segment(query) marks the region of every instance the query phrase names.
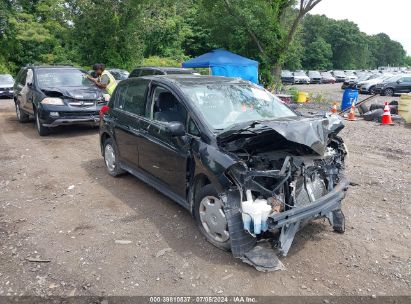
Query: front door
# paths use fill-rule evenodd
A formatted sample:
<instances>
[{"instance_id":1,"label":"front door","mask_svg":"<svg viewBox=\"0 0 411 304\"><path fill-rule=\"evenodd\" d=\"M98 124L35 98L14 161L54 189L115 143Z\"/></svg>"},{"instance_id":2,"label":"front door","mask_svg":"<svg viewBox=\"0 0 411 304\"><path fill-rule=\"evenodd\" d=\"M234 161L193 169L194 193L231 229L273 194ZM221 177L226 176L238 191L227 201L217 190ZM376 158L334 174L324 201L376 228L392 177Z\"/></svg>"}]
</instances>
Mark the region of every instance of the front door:
<instances>
[{"instance_id":1,"label":"front door","mask_svg":"<svg viewBox=\"0 0 411 304\"><path fill-rule=\"evenodd\" d=\"M180 137L174 137L169 134L167 130L167 123L172 122L181 122L186 128L187 116L187 111L183 105L176 96L169 90L160 86L153 86L151 90L148 111L146 119L142 119L140 123L142 138L139 148L139 168L160 180L171 190L185 200L188 179L187 172L187 163L189 155L189 148L188 137L184 136Z\"/></svg>"},{"instance_id":2,"label":"front door","mask_svg":"<svg viewBox=\"0 0 411 304\"><path fill-rule=\"evenodd\" d=\"M402 77L400 83L398 84L398 88L397 92L400 93L407 93L411 92L411 77L405 76L406 77Z\"/></svg>"}]
</instances>

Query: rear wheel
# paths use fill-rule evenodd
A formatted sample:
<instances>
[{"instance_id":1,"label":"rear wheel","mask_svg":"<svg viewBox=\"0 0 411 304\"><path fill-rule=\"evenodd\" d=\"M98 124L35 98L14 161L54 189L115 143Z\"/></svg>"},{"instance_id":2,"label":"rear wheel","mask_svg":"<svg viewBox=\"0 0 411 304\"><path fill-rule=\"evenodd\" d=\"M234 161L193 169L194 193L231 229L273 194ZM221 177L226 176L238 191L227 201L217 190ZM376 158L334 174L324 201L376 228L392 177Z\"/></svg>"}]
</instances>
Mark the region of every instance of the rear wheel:
<instances>
[{"instance_id":1,"label":"rear wheel","mask_svg":"<svg viewBox=\"0 0 411 304\"><path fill-rule=\"evenodd\" d=\"M194 213L199 229L209 242L218 248L227 251L229 251L231 247L227 219L223 207L223 203L219 197L217 192L211 184L209 184L201 188L196 198Z\"/></svg>"},{"instance_id":2,"label":"rear wheel","mask_svg":"<svg viewBox=\"0 0 411 304\"><path fill-rule=\"evenodd\" d=\"M394 90L392 88L388 88L384 90L384 95L387 96L393 96L394 94Z\"/></svg>"},{"instance_id":3,"label":"rear wheel","mask_svg":"<svg viewBox=\"0 0 411 304\"><path fill-rule=\"evenodd\" d=\"M41 123L39 113L36 109L35 113L36 123L36 128L40 136L45 136L49 135L50 131L50 128L44 126L42 122Z\"/></svg>"},{"instance_id":4,"label":"rear wheel","mask_svg":"<svg viewBox=\"0 0 411 304\"><path fill-rule=\"evenodd\" d=\"M29 118L29 115L22 111L20 107L20 102L17 101L15 104L16 114L18 120L22 123L28 122Z\"/></svg>"},{"instance_id":5,"label":"rear wheel","mask_svg":"<svg viewBox=\"0 0 411 304\"><path fill-rule=\"evenodd\" d=\"M125 173L125 172L120 166L118 160L118 154L116 148L112 139L110 138L109 138L104 141L104 159L106 166L106 168L108 172L111 176L116 177L120 175Z\"/></svg>"},{"instance_id":6,"label":"rear wheel","mask_svg":"<svg viewBox=\"0 0 411 304\"><path fill-rule=\"evenodd\" d=\"M375 90L375 86L371 86L373 87L370 87L369 92L371 95L375 95L376 91Z\"/></svg>"}]
</instances>

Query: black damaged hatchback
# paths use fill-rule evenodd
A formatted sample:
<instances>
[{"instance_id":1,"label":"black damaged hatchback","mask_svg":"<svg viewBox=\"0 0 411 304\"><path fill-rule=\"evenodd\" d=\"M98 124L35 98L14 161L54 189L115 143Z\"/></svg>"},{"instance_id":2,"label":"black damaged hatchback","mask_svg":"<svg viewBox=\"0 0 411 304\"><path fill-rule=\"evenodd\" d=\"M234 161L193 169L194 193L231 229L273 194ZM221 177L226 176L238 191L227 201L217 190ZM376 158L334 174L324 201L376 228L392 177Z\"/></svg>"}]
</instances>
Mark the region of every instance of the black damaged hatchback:
<instances>
[{"instance_id":1,"label":"black damaged hatchback","mask_svg":"<svg viewBox=\"0 0 411 304\"><path fill-rule=\"evenodd\" d=\"M108 105L101 109L100 132L101 151L109 174L115 176L128 172L155 188L187 209L193 214L200 230L209 242L223 250L231 250L234 256L261 270L268 271L279 267L275 252L286 256L297 231L307 222L313 219L323 217L327 218L335 231L344 232L344 216L341 210L341 204L349 183L344 176L344 163L347 153L346 148L341 138L337 135L344 125L336 115L311 116L307 117L296 114L269 92L249 82L231 78L185 75L145 76L124 80L117 87Z\"/></svg>"},{"instance_id":2,"label":"black damaged hatchback","mask_svg":"<svg viewBox=\"0 0 411 304\"><path fill-rule=\"evenodd\" d=\"M83 123L90 123L97 125L99 121L99 112L102 106L107 103L104 93L98 88L86 77L86 73L75 67L62 65L56 66L31 65L21 69L16 78L13 97L18 120L23 123L29 121L30 116L34 116L36 123L36 128L40 136L44 136L49 134L52 128L62 125L67 125Z\"/></svg>"}]
</instances>

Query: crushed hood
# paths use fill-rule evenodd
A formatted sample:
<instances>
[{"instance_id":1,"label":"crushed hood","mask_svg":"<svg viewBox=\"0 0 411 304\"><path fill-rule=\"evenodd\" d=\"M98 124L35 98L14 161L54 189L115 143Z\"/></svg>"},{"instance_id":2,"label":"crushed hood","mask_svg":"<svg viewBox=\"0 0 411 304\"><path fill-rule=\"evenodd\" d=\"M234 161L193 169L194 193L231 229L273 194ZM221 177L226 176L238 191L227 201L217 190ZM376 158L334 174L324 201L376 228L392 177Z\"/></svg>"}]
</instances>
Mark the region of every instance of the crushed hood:
<instances>
[{"instance_id":1,"label":"crushed hood","mask_svg":"<svg viewBox=\"0 0 411 304\"><path fill-rule=\"evenodd\" d=\"M288 141L307 146L320 155L324 155L330 134L337 134L344 126L340 118L335 115L326 115L324 116L306 117L300 116L285 118L269 121L258 121L258 128L252 130L252 132L256 134L264 132L274 132ZM228 140L234 134L233 130L221 133L217 136L217 140L224 141ZM252 135L246 139L252 141Z\"/></svg>"},{"instance_id":2,"label":"crushed hood","mask_svg":"<svg viewBox=\"0 0 411 304\"><path fill-rule=\"evenodd\" d=\"M51 87L43 88L42 90L47 96L54 97L65 97L73 99L82 100L95 100L101 97L103 93L99 88L95 87L79 86L74 87Z\"/></svg>"}]
</instances>

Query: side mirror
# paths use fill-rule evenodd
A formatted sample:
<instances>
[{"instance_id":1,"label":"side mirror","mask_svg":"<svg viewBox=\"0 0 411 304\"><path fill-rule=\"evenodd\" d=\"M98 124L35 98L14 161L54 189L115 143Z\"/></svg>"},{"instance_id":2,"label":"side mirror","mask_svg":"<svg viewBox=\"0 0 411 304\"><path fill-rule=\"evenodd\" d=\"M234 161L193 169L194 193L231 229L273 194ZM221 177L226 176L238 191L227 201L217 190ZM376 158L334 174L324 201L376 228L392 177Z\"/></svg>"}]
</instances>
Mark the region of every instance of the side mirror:
<instances>
[{"instance_id":1,"label":"side mirror","mask_svg":"<svg viewBox=\"0 0 411 304\"><path fill-rule=\"evenodd\" d=\"M28 82L27 85L27 86L31 88L33 85L33 83L32 82Z\"/></svg>"},{"instance_id":2,"label":"side mirror","mask_svg":"<svg viewBox=\"0 0 411 304\"><path fill-rule=\"evenodd\" d=\"M399 84L403 81L401 80L398 80L396 81L398 85Z\"/></svg>"},{"instance_id":3,"label":"side mirror","mask_svg":"<svg viewBox=\"0 0 411 304\"><path fill-rule=\"evenodd\" d=\"M178 122L168 122L166 128L167 132L173 137L180 137L185 135L186 134L184 125L182 123Z\"/></svg>"}]
</instances>

